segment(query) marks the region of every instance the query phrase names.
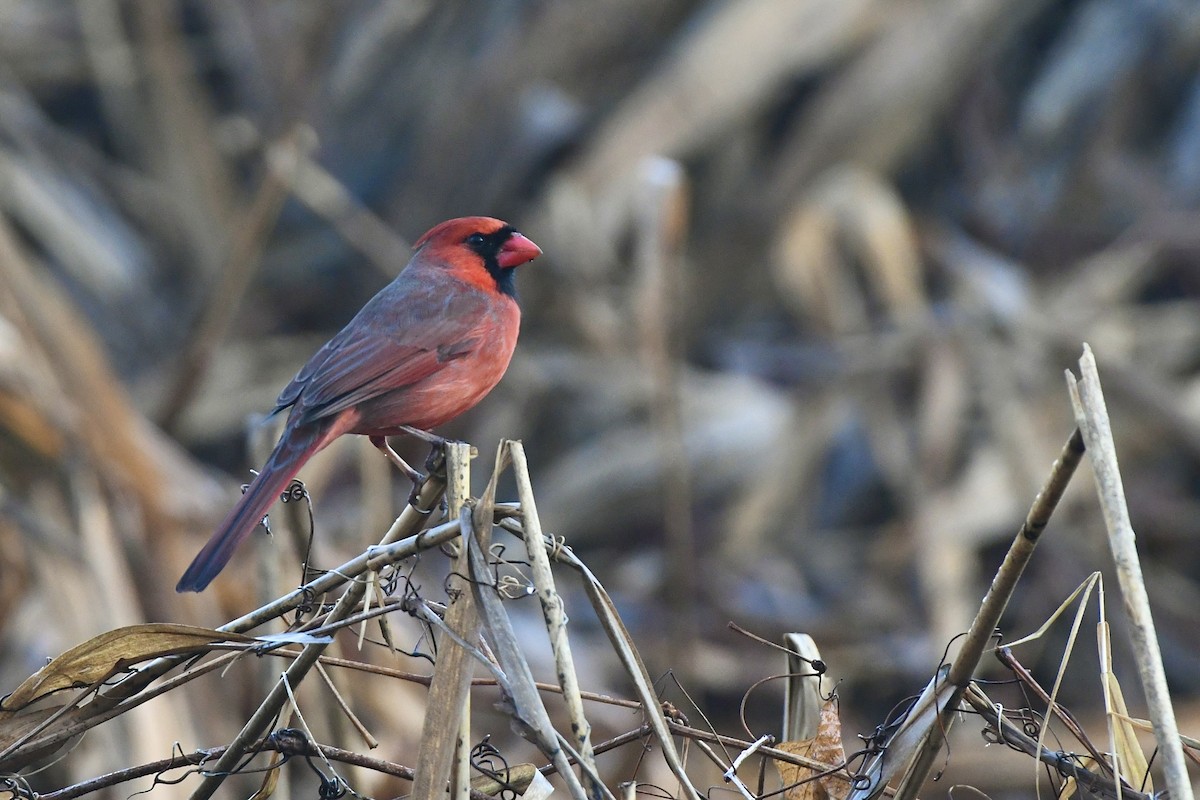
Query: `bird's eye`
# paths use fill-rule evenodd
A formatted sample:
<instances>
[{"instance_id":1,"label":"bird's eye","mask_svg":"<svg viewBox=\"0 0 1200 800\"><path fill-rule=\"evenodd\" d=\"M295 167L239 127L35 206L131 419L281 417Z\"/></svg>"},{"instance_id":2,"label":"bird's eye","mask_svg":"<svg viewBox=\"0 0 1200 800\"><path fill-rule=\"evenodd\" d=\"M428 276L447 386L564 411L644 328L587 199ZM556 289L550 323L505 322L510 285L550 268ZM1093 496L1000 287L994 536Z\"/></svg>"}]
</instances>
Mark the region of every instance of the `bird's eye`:
<instances>
[{"instance_id":1,"label":"bird's eye","mask_svg":"<svg viewBox=\"0 0 1200 800\"><path fill-rule=\"evenodd\" d=\"M466 243L474 247L483 245L485 241L485 237L479 233L473 233L466 239Z\"/></svg>"}]
</instances>

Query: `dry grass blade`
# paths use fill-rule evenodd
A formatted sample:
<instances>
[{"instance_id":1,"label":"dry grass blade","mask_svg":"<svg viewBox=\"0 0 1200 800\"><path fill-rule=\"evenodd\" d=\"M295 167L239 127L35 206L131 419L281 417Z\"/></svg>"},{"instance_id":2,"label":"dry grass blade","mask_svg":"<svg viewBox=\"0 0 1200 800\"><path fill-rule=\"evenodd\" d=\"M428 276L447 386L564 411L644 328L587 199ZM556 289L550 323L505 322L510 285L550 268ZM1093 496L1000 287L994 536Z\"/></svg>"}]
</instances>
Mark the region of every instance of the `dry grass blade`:
<instances>
[{"instance_id":1,"label":"dry grass blade","mask_svg":"<svg viewBox=\"0 0 1200 800\"><path fill-rule=\"evenodd\" d=\"M1077 421L1086 441L1120 586L1129 618L1129 629L1139 674L1160 750L1167 788L1174 800L1191 800L1193 793L1179 737L1173 705L1170 696L1126 501L1110 423L1094 356L1086 343L1079 363L1080 379L1067 373L1068 385Z\"/></svg>"},{"instance_id":2,"label":"dry grass blade","mask_svg":"<svg viewBox=\"0 0 1200 800\"><path fill-rule=\"evenodd\" d=\"M1060 718L1064 723L1085 745L1105 771L1112 773L1108 763L1094 749L1072 717L1062 709L1057 700L1075 644L1092 591L1098 587L1101 620L1104 616L1103 591L1103 579L1101 573L1093 573L1069 595L1035 632L1011 642L1005 647L998 649L997 657L1021 679L1033 684L1033 690L1047 705L1050 713ZM1079 603L1072 621L1053 685L1048 693L1033 681L1026 670L1018 664L1012 655L1011 649L1027 642L1040 638L1077 598ZM1038 748L1042 748L1049 731L1049 724L1043 724L1037 740ZM1035 771L1035 786L1040 773Z\"/></svg>"},{"instance_id":3,"label":"dry grass blade","mask_svg":"<svg viewBox=\"0 0 1200 800\"><path fill-rule=\"evenodd\" d=\"M1147 732L1153 732L1153 726L1148 720L1127 716L1121 716L1122 720L1130 725L1135 729ZM1195 738L1181 733L1180 740L1187 749L1195 751L1200 751L1200 739Z\"/></svg>"},{"instance_id":4,"label":"dry grass blade","mask_svg":"<svg viewBox=\"0 0 1200 800\"><path fill-rule=\"evenodd\" d=\"M996 650L996 659L1013 673L1017 679L1047 705L1049 712L1057 717L1074 737L1085 746L1095 763L1109 776L1114 774L1109 762L1095 747L1073 715L1055 700L1065 672L1067 656L1062 660L1052 689L1049 693L1036 681L1031 673L1014 656L1011 648L1019 644L1040 637L1050 626L1082 592L1090 593L1093 586L1100 586L1102 595L1102 582L1100 573L1094 573L1069 596L1038 630L1031 634ZM1071 651L1082 619L1082 613L1089 599L1086 595L1081 601L1073 622L1066 647L1067 655ZM1043 744L1049 726L1043 724L1038 739L1039 749ZM1099 604L1103 616L1103 599Z\"/></svg>"},{"instance_id":5,"label":"dry grass blade","mask_svg":"<svg viewBox=\"0 0 1200 800\"><path fill-rule=\"evenodd\" d=\"M1128 721L1128 711L1120 685L1112 669L1110 628L1106 620L1101 619L1096 631L1100 656L1101 680L1107 724L1117 777L1126 779L1131 785L1153 794L1153 785L1149 772L1149 765L1137 739L1135 728Z\"/></svg>"},{"instance_id":6,"label":"dry grass blade","mask_svg":"<svg viewBox=\"0 0 1200 800\"><path fill-rule=\"evenodd\" d=\"M1057 699L1078 634L1093 586L1099 586L1102 598L1103 585L1101 576L1097 573L1091 576L1059 607L1054 616L1062 612L1069 603L1082 593L1079 604L1076 610L1064 649L1064 653L1059 665L1047 702L1051 709L1056 709L1058 705ZM1041 725L1037 742L1039 751L1044 747L1044 743L1049 731L1049 724ZM1035 770L1035 787L1040 776L1040 770ZM1042 631L1049 625L1049 621L1042 627ZM1009 647L1014 646L1020 642L1012 642ZM1101 609L1103 609L1103 602L1101 598ZM1120 793L1119 785L1116 792Z\"/></svg>"}]
</instances>

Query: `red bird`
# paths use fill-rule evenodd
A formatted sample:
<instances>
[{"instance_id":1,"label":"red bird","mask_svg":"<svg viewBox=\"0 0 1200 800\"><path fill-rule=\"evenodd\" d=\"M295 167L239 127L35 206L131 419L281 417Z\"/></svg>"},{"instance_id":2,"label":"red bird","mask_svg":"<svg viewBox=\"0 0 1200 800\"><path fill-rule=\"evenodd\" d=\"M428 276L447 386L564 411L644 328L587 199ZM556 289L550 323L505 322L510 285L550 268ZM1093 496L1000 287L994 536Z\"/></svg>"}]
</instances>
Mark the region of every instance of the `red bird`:
<instances>
[{"instance_id":1,"label":"red bird","mask_svg":"<svg viewBox=\"0 0 1200 800\"><path fill-rule=\"evenodd\" d=\"M535 259L542 251L538 246L503 221L482 216L448 220L429 230L416 243L414 256L393 282L371 299L347 326L314 355L279 396L274 413L291 408L285 430L264 467L178 582L175 591L202 591L227 564L238 544L257 526L276 499L308 459L344 433L364 434L414 480L419 476L388 447L386 436L428 431L471 409L495 386L506 371L518 337L520 313L515 297L514 268Z\"/></svg>"}]
</instances>

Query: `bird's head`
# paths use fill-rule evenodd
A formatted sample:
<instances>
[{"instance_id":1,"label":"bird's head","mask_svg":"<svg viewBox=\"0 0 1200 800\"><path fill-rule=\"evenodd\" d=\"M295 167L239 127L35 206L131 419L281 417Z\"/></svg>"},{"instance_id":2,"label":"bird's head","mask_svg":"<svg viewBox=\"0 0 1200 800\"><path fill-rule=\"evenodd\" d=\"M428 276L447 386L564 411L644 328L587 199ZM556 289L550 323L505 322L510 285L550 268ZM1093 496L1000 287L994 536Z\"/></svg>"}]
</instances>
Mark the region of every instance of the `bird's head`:
<instances>
[{"instance_id":1,"label":"bird's head","mask_svg":"<svg viewBox=\"0 0 1200 800\"><path fill-rule=\"evenodd\" d=\"M541 256L542 250L508 223L489 217L464 217L445 221L426 232L414 245L418 254L436 259L444 263L462 280L489 291L496 291L515 298L514 268Z\"/></svg>"}]
</instances>

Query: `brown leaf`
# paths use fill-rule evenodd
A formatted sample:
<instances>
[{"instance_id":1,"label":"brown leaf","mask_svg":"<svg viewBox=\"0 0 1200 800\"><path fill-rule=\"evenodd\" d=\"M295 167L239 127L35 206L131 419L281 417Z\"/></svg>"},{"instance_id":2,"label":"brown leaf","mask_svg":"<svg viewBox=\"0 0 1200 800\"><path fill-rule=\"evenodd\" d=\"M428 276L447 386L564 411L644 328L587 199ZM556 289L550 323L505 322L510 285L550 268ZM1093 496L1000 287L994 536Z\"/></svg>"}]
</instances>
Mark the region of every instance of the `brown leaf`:
<instances>
[{"instance_id":1,"label":"brown leaf","mask_svg":"<svg viewBox=\"0 0 1200 800\"><path fill-rule=\"evenodd\" d=\"M217 642L252 642L253 638L200 627L177 624L157 623L123 627L105 632L66 651L25 680L15 691L0 703L2 710L15 711L41 697L64 688L88 686L105 679L137 663L159 657L204 651Z\"/></svg>"},{"instance_id":2,"label":"brown leaf","mask_svg":"<svg viewBox=\"0 0 1200 800\"><path fill-rule=\"evenodd\" d=\"M822 707L817 735L812 739L779 743L778 749L826 764L831 769L841 767L845 761L836 698L830 698ZM845 800L850 788L849 783L833 774L825 775L812 779L817 773L810 768L783 762L776 762L776 766L785 785L797 784L784 793L785 800Z\"/></svg>"},{"instance_id":3,"label":"brown leaf","mask_svg":"<svg viewBox=\"0 0 1200 800\"><path fill-rule=\"evenodd\" d=\"M47 708L41 708L19 715L4 711L0 711L0 751L6 750L23 737L46 720L61 710L61 705Z\"/></svg>"}]
</instances>

